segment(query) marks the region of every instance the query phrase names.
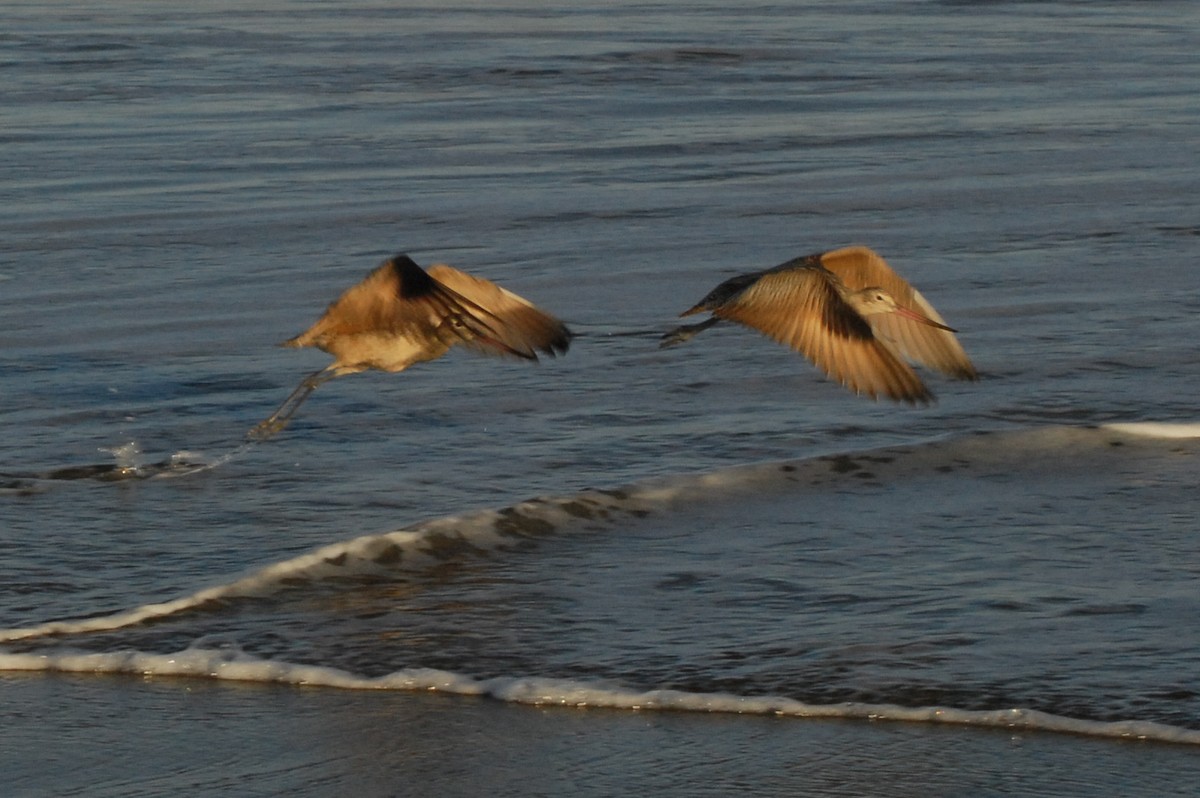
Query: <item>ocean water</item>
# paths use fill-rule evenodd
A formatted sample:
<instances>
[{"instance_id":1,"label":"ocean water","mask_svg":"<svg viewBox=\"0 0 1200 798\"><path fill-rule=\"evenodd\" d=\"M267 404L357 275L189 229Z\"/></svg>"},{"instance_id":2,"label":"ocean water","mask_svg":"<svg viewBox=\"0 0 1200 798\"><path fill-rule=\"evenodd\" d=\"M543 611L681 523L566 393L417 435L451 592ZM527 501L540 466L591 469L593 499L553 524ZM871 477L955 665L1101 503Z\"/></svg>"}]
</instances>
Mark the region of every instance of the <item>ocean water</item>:
<instances>
[{"instance_id":1,"label":"ocean water","mask_svg":"<svg viewBox=\"0 0 1200 798\"><path fill-rule=\"evenodd\" d=\"M479 794L728 794L750 786L767 795L1191 795L1200 776L1200 548L1197 544L1200 362L1195 343L1200 180L1200 12L1190 3L861 2L845 3L617 3L570 9L530 2L425 4L358 2L7 4L0 12L0 574L0 761L13 794ZM918 408L863 400L826 380L802 358L748 330L720 327L679 348L657 348L676 315L730 275L855 242L874 246L946 316L983 376L976 384L928 378L939 402ZM326 354L276 348L381 260L399 251L492 278L566 319L578 335L566 356L529 365L454 354L399 374L359 374L322 385L281 436L255 445L243 439Z\"/></svg>"}]
</instances>

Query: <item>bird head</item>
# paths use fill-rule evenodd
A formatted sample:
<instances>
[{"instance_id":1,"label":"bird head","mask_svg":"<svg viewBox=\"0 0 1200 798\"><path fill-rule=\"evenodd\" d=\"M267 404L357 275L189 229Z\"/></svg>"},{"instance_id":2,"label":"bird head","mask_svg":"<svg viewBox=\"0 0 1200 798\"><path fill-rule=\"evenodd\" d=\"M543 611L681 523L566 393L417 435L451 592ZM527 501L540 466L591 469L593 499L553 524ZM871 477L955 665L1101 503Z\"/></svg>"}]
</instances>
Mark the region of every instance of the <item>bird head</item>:
<instances>
[{"instance_id":1,"label":"bird head","mask_svg":"<svg viewBox=\"0 0 1200 798\"><path fill-rule=\"evenodd\" d=\"M894 313L905 318L933 327L951 332L957 332L953 328L932 319L917 311L901 305L896 300L888 291L878 287L868 287L848 295L849 302L859 314L864 316L877 314Z\"/></svg>"}]
</instances>

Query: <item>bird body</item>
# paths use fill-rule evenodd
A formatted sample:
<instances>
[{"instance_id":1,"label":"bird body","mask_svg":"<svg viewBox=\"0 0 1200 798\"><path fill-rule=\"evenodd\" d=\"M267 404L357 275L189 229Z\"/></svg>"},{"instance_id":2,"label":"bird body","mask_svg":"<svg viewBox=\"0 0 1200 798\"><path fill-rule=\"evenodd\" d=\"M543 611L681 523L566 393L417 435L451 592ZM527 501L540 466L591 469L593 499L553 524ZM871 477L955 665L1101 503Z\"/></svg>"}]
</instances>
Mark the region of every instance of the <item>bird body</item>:
<instances>
[{"instance_id":1,"label":"bird body","mask_svg":"<svg viewBox=\"0 0 1200 798\"><path fill-rule=\"evenodd\" d=\"M462 345L478 353L504 355L536 360L537 349L551 355L568 350L571 333L559 320L543 312L523 298L487 280L478 278L441 263L426 271L402 254L382 263L363 280L345 291L307 331L283 343L291 347L318 347L336 358L327 369L343 376L370 368L392 372L400 371L415 363L439 358L455 345Z\"/></svg>"},{"instance_id":2,"label":"bird body","mask_svg":"<svg viewBox=\"0 0 1200 798\"><path fill-rule=\"evenodd\" d=\"M796 258L770 269L736 276L723 282L681 316L708 311L713 315L707 322L681 327L666 336L663 346L681 342L723 320L742 323L805 355L828 375L856 393L913 403L932 401L933 395L905 360L922 364L959 379L977 380L977 373L953 333L930 303L871 249L859 245Z\"/></svg>"},{"instance_id":3,"label":"bird body","mask_svg":"<svg viewBox=\"0 0 1200 798\"><path fill-rule=\"evenodd\" d=\"M537 360L538 351L551 355L567 352L572 334L562 322L521 297L485 279L475 277L441 263L424 270L403 253L384 262L360 282L346 290L309 329L282 344L291 347L316 347L334 356L334 363L308 376L275 413L250 431L251 437L263 440L282 429L313 389L330 378L372 369L398 373L414 364L439 358L457 344L477 353Z\"/></svg>"}]
</instances>

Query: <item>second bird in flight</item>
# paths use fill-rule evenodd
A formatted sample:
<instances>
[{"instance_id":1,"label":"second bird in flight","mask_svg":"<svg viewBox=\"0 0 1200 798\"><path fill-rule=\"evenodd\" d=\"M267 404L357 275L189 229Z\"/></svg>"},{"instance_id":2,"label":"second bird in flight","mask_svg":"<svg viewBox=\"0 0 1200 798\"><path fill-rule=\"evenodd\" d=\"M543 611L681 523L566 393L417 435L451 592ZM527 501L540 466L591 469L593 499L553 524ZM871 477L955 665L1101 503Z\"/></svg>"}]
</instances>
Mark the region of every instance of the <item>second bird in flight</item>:
<instances>
[{"instance_id":1,"label":"second bird in flight","mask_svg":"<svg viewBox=\"0 0 1200 798\"><path fill-rule=\"evenodd\" d=\"M662 347L680 343L724 320L733 321L755 329L805 356L827 374L855 393L913 403L932 401L933 396L906 360L930 367L957 379L977 380L977 372L950 328L923 295L888 266L882 257L865 246L853 246L795 258L768 270L735 276L720 284L681 316L707 311L713 316L700 324L682 326L664 336Z\"/></svg>"}]
</instances>

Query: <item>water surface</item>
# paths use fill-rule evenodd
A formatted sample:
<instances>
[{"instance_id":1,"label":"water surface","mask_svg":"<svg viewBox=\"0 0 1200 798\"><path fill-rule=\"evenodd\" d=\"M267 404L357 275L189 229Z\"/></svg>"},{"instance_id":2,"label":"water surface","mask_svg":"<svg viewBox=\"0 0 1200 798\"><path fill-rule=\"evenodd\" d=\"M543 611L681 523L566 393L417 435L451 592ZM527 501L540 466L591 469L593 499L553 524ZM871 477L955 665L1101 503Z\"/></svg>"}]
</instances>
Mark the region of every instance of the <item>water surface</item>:
<instances>
[{"instance_id":1,"label":"water surface","mask_svg":"<svg viewBox=\"0 0 1200 798\"><path fill-rule=\"evenodd\" d=\"M205 718L232 717L242 741L229 771L264 792L394 792L395 782L363 775L377 730L406 717L419 727L388 761L420 762L421 736L444 744L460 725L520 729L485 758L444 755L426 776L441 795L467 791L490 766L501 792L628 789L639 774L674 773L663 794L752 782L773 794L952 793L946 753L979 793L1185 795L1197 779L1192 748L1112 741L1134 737L1191 742L1198 733L1194 444L1199 389L1189 266L1198 240L1197 14L1190 3L864 3L615 5L551 11L540 4L110 4L102 10L18 3L0 11L0 144L0 518L4 692L16 715L4 742L31 795L73 788L38 748L50 734L79 751L132 750L161 726L197 740ZM854 398L792 353L742 329L717 329L671 351L656 346L676 315L727 276L852 242L874 246L954 324L984 378L974 385L929 378L939 403L916 409ZM327 356L276 348L383 258L400 251L492 278L565 318L579 334L569 355L533 366L453 355L400 375L362 374L322 386L279 439L242 449L242 436ZM168 751L134 772L96 771L95 794L220 789L208 757L235 750L219 740ZM550 734L532 761L568 764L582 779L573 785L499 765ZM308 719L313 729L284 763L270 736ZM327 752L332 718L360 729L361 748ZM132 707L125 733L100 733L82 720ZM152 680L29 674L29 670L157 674ZM1105 423L1174 422L1182 427L1107 429ZM609 706L544 713L535 704ZM931 725L868 723L918 715ZM608 778L614 757L630 780Z\"/></svg>"}]
</instances>

